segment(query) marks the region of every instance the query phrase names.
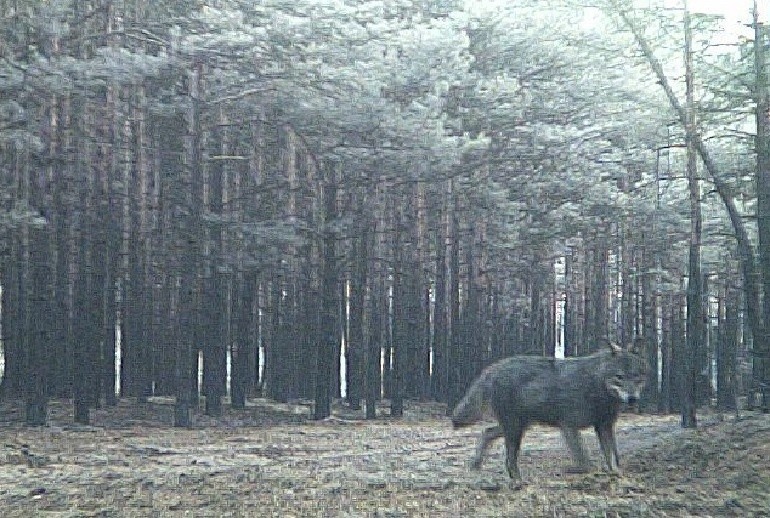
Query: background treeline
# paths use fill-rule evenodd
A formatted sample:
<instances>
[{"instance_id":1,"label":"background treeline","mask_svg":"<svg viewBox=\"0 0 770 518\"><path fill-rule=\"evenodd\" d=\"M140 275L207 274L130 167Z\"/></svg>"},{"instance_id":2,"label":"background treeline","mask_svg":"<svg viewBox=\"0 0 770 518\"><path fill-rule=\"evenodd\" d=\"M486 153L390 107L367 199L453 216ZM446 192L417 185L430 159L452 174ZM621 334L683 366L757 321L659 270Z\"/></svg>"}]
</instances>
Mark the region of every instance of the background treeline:
<instances>
[{"instance_id":1,"label":"background treeline","mask_svg":"<svg viewBox=\"0 0 770 518\"><path fill-rule=\"evenodd\" d=\"M767 77L753 40L734 36L727 46L720 19L696 15L691 22L694 98L685 104L683 11L622 9L608 1L589 9L563 2L518 2L281 0L247 1L52 0L0 2L0 155L3 396L25 398L27 423L44 424L48 398L74 398L76 421L88 422L90 409L120 397L176 396L175 423L187 427L202 394L207 414L219 415L226 395L236 409L257 394L283 401L313 397L316 418L328 416L332 399L342 396L374 418L376 399L388 398L392 415L401 415L405 399L433 399L453 404L481 367L511 353L585 355L608 338L624 343L641 334L650 340L650 360L662 368L648 382L644 408L666 412L716 386L719 406L733 409L738 394L760 391L768 381L762 293L770 293L770 262L762 244L770 197L761 187L767 174ZM693 199L702 215L696 309L688 297ZM688 184L688 150L697 154L700 178Z\"/></svg>"}]
</instances>

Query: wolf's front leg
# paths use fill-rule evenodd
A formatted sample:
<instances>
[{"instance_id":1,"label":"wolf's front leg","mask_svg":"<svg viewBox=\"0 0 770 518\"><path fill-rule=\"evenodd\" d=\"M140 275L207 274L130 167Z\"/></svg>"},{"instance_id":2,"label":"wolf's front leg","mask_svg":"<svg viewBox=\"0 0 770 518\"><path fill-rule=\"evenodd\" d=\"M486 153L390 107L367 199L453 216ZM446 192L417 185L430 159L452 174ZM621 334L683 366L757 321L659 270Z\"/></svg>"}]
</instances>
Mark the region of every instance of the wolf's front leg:
<instances>
[{"instance_id":1,"label":"wolf's front leg","mask_svg":"<svg viewBox=\"0 0 770 518\"><path fill-rule=\"evenodd\" d=\"M525 425L517 420L509 420L503 427L506 450L506 465L509 476L515 480L521 480L521 475L518 466L518 456L520 449L521 443L525 429Z\"/></svg>"},{"instance_id":2,"label":"wolf's front leg","mask_svg":"<svg viewBox=\"0 0 770 518\"><path fill-rule=\"evenodd\" d=\"M590 471L590 466L583 445L579 430L575 428L563 426L561 429L562 434L570 450L573 457L574 465L569 467L567 471L571 473L584 473Z\"/></svg>"},{"instance_id":3,"label":"wolf's front leg","mask_svg":"<svg viewBox=\"0 0 770 518\"><path fill-rule=\"evenodd\" d=\"M609 471L615 473L619 472L619 460L616 441L614 431L614 423L611 421L597 424L595 428L606 465Z\"/></svg>"},{"instance_id":4,"label":"wolf's front leg","mask_svg":"<svg viewBox=\"0 0 770 518\"><path fill-rule=\"evenodd\" d=\"M482 435L478 442L474 457L473 458L470 465L471 469L476 470L480 469L483 462L486 451L491 442L503 436L503 429L499 426L493 426L485 429L482 433Z\"/></svg>"}]
</instances>

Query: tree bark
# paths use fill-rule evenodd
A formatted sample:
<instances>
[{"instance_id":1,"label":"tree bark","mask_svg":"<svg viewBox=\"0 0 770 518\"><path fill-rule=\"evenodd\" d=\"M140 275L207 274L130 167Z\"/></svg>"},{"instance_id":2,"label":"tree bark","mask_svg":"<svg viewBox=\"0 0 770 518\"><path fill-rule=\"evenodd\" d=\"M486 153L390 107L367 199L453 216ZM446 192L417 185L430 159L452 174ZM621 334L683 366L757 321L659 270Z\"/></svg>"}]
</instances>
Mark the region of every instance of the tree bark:
<instances>
[{"instance_id":1,"label":"tree bark","mask_svg":"<svg viewBox=\"0 0 770 518\"><path fill-rule=\"evenodd\" d=\"M450 198L452 207L449 211L447 236L449 249L449 270L448 275L449 279L448 312L449 316L448 331L448 355L447 362L449 370L447 397L447 412L451 413L463 394L463 382L461 366L460 307L460 286L459 235L458 208L459 204L455 186L450 181L448 194Z\"/></svg>"},{"instance_id":2,"label":"tree bark","mask_svg":"<svg viewBox=\"0 0 770 518\"><path fill-rule=\"evenodd\" d=\"M331 413L332 382L334 378L333 371L335 365L339 366L338 357L334 359L334 353L339 342L338 307L338 270L336 254L336 242L337 234L334 229L337 217L337 185L336 172L331 164L326 164L323 171L324 175L323 196L324 212L322 284L321 326L317 351L317 370L314 418L318 420L328 417Z\"/></svg>"},{"instance_id":3,"label":"tree bark","mask_svg":"<svg viewBox=\"0 0 770 518\"><path fill-rule=\"evenodd\" d=\"M376 404L381 395L382 379L381 375L382 369L382 315L385 307L382 302L384 298L383 279L380 266L373 262L371 268L368 310L369 319L368 324L368 338L365 358L366 370L365 380L366 404L366 419L376 419ZM372 227L364 244L369 250L367 256L374 258L379 248L378 244L379 240L377 231L382 222L378 222L374 217L371 222ZM375 200L379 202L379 196L375 193Z\"/></svg>"},{"instance_id":4,"label":"tree bark","mask_svg":"<svg viewBox=\"0 0 770 518\"><path fill-rule=\"evenodd\" d=\"M402 201L394 210L394 224L395 228L393 242L393 312L391 320L392 338L391 376L390 395L391 402L390 413L391 417L401 417L403 413L403 405L406 363L407 332L406 327L407 312L406 308L407 300L405 272L405 246L404 241L405 227Z\"/></svg>"},{"instance_id":5,"label":"tree bark","mask_svg":"<svg viewBox=\"0 0 770 518\"><path fill-rule=\"evenodd\" d=\"M353 275L351 280L349 338L347 345L348 368L346 372L348 405L353 409L360 409L364 383L363 366L365 346L364 333L364 298L368 275L369 221L361 212L359 216L359 234L353 238ZM360 199L361 206L365 206L365 199Z\"/></svg>"},{"instance_id":6,"label":"tree bark","mask_svg":"<svg viewBox=\"0 0 770 518\"><path fill-rule=\"evenodd\" d=\"M702 227L700 203L700 191L695 148L692 136L695 132L695 119L693 95L693 80L690 17L686 1L684 9L686 96L687 116L685 125L687 152L687 172L690 203L690 233L687 296L686 349L683 357L681 383L681 394L682 400L681 409L682 427L693 428L697 426L695 385L699 342L703 334L702 277L700 266L700 254Z\"/></svg>"},{"instance_id":7,"label":"tree bark","mask_svg":"<svg viewBox=\"0 0 770 518\"><path fill-rule=\"evenodd\" d=\"M176 245L180 261L176 273L176 280L179 293L179 316L175 344L175 364L176 398L174 416L174 427L192 427L192 411L197 400L197 344L200 337L197 330L200 299L199 294L200 286L199 265L201 241L199 233L202 222L202 183L200 169L200 142L201 124L200 118L201 74L201 66L194 64L188 74L187 80L188 86L187 132L184 145L184 171L182 184L188 186L177 194L176 214L181 226L178 230Z\"/></svg>"},{"instance_id":8,"label":"tree bark","mask_svg":"<svg viewBox=\"0 0 770 518\"><path fill-rule=\"evenodd\" d=\"M736 357L738 341L738 323L740 303L740 297L736 291L728 287L719 302L720 323L716 346L717 390L717 407L721 410L733 410L737 409L736 392Z\"/></svg>"},{"instance_id":9,"label":"tree bark","mask_svg":"<svg viewBox=\"0 0 770 518\"><path fill-rule=\"evenodd\" d=\"M447 300L447 235L446 196L441 196L441 211L437 218L435 238L436 257L435 262L435 291L433 307L433 341L434 363L432 393L434 400L447 402L449 397L450 374L452 367L449 362L450 356L448 337Z\"/></svg>"},{"instance_id":10,"label":"tree bark","mask_svg":"<svg viewBox=\"0 0 770 518\"><path fill-rule=\"evenodd\" d=\"M756 107L756 121L757 131L755 147L757 158L756 170L758 247L758 251L763 293L762 320L764 324L761 334L754 330L754 343L755 353L753 358L755 377L755 383L760 389L762 399L761 406L764 413L770 412L770 83L765 51L768 39L767 27L759 22L757 4L755 0L753 12L755 64L756 78L754 92Z\"/></svg>"}]
</instances>

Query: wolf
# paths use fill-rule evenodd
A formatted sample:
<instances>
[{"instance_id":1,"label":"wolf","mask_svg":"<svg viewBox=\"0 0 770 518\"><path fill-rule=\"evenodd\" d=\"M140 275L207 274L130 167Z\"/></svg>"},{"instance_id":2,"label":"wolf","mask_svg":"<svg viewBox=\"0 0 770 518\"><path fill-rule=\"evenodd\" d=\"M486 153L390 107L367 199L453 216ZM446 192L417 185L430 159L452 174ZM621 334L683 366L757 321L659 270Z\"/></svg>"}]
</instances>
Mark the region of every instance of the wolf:
<instances>
[{"instance_id":1,"label":"wolf","mask_svg":"<svg viewBox=\"0 0 770 518\"><path fill-rule=\"evenodd\" d=\"M514 479L522 479L517 463L522 438L529 425L536 423L559 427L576 463L567 470L576 473L589 471L589 464L582 443L579 430L592 426L598 437L606 466L612 472L619 471L619 459L614 429L622 406L636 403L645 384L648 368L645 353L645 341L639 338L624 348L612 343L593 354L583 357L560 359L532 356L514 356L503 359L489 366L476 378L454 410L452 416L454 429L472 425L490 414L498 421L498 425L486 428L477 445L471 468L480 469L487 446L497 438L504 437L506 448L506 465L509 476Z\"/></svg>"}]
</instances>

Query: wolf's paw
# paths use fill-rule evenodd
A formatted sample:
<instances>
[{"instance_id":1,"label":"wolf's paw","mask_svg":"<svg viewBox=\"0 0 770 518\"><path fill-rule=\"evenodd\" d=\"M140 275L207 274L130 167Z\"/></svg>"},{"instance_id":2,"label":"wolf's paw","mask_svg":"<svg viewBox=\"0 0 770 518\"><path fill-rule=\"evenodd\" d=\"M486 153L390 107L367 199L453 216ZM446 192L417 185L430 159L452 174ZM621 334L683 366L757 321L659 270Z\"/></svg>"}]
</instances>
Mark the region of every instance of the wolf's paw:
<instances>
[{"instance_id":1,"label":"wolf's paw","mask_svg":"<svg viewBox=\"0 0 770 518\"><path fill-rule=\"evenodd\" d=\"M585 474L590 472L590 467L581 465L571 465L564 469L565 473L570 474Z\"/></svg>"},{"instance_id":2,"label":"wolf's paw","mask_svg":"<svg viewBox=\"0 0 770 518\"><path fill-rule=\"evenodd\" d=\"M484 478L480 478L470 483L470 487L476 490L482 490L488 492L496 492L501 490L505 487L500 481L496 480L492 480Z\"/></svg>"}]
</instances>

